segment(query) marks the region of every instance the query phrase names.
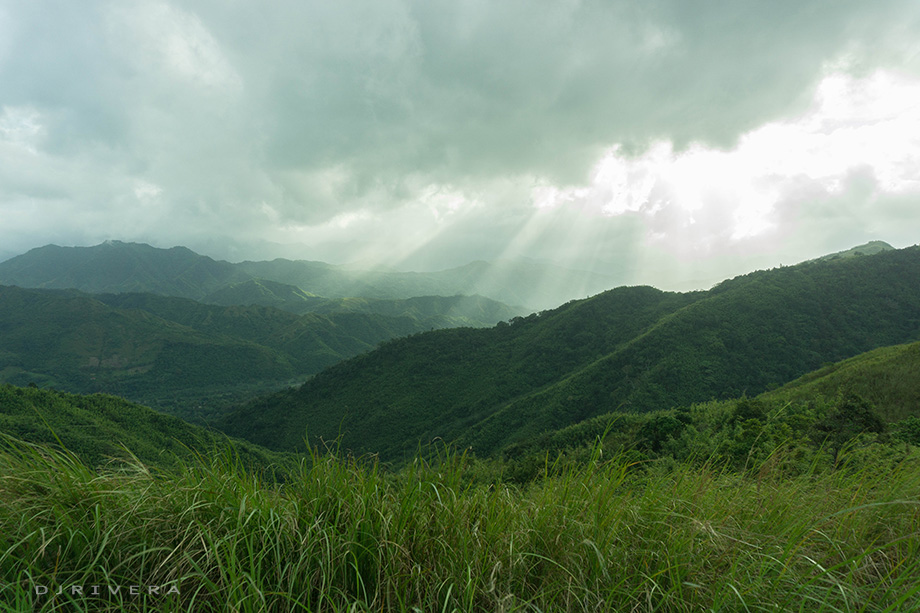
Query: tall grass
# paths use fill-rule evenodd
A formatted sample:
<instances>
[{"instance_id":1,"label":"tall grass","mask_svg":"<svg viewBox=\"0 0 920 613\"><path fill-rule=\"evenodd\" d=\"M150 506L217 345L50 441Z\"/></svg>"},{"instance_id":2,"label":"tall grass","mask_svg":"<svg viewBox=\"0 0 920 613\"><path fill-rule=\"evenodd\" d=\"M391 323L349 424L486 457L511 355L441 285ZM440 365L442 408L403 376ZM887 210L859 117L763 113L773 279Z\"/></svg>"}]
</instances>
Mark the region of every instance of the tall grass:
<instances>
[{"instance_id":1,"label":"tall grass","mask_svg":"<svg viewBox=\"0 0 920 613\"><path fill-rule=\"evenodd\" d=\"M0 611L660 611L908 611L920 608L920 470L910 457L885 468L847 468L785 479L765 465L753 478L706 467L637 468L621 457L547 469L543 477L526 486L484 482L480 465L459 454L444 453L435 461L419 460L392 474L370 460L316 454L279 484L265 482L227 454L200 465L189 464L178 475L153 473L137 462L114 464L103 472L91 471L70 454L8 440L0 461Z\"/></svg>"}]
</instances>

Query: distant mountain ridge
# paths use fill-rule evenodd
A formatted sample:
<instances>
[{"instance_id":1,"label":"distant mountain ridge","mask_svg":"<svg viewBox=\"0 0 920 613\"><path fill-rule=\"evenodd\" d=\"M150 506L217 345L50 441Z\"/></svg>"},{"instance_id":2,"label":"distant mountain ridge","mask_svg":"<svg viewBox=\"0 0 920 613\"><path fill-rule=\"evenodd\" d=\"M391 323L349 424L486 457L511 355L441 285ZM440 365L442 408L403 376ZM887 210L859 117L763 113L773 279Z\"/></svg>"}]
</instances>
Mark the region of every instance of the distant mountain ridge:
<instances>
[{"instance_id":1,"label":"distant mountain ridge","mask_svg":"<svg viewBox=\"0 0 920 613\"><path fill-rule=\"evenodd\" d=\"M408 316L418 319L430 328L458 327L462 326L485 327L525 314L521 309L510 307L503 303L477 295L421 296L402 299L383 299L356 297L328 298L306 292L295 286L262 279L254 279L224 287L203 298L201 302L226 306L237 305L255 305L270 306L298 314L350 312L394 316Z\"/></svg>"},{"instance_id":2,"label":"distant mountain ridge","mask_svg":"<svg viewBox=\"0 0 920 613\"><path fill-rule=\"evenodd\" d=\"M837 258L752 273L728 280L705 292L675 293L640 287L619 288L487 330L443 330L388 342L375 351L330 367L300 388L263 398L227 417L220 425L228 432L277 449L295 449L305 430L314 442L337 439L352 451L378 453L385 459L398 459L412 454L419 444L438 438L472 446L475 452L488 455L511 443L612 411L644 411L757 393L792 380L821 366L879 347L920 340L920 248L915 247L860 257Z\"/></svg>"},{"instance_id":3,"label":"distant mountain ridge","mask_svg":"<svg viewBox=\"0 0 920 613\"><path fill-rule=\"evenodd\" d=\"M309 297L342 298L404 299L425 296L479 295L510 305L520 312L521 308L543 309L605 290L617 284L614 278L594 273L523 261L474 262L462 267L432 273L363 271L318 262L277 259L272 261L231 263L199 255L184 247L160 249L144 244L108 241L92 247L61 247L53 245L38 248L0 263L0 284L49 289L76 289L92 293L147 292L226 304L232 294L234 300L247 296L264 304L285 308L304 309Z\"/></svg>"},{"instance_id":4,"label":"distant mountain ridge","mask_svg":"<svg viewBox=\"0 0 920 613\"><path fill-rule=\"evenodd\" d=\"M75 289L91 293L108 293L145 292L188 298L198 300L221 287L250 278L228 262L216 261L208 257L199 255L184 247L158 249L145 244L107 241L94 247L60 247L53 244L38 248L0 263L0 284L43 289Z\"/></svg>"}]
</instances>

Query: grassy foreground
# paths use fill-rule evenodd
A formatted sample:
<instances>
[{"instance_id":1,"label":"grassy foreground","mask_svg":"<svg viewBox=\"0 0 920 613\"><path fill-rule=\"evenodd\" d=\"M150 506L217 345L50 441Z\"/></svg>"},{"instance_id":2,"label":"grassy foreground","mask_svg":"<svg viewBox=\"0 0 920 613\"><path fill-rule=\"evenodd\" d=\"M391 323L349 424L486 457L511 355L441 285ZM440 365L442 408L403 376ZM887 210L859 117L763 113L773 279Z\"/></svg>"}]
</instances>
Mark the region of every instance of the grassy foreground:
<instances>
[{"instance_id":1,"label":"grassy foreground","mask_svg":"<svg viewBox=\"0 0 920 613\"><path fill-rule=\"evenodd\" d=\"M489 466L452 454L433 464L419 460L395 474L371 462L316 455L281 485L264 482L224 455L202 466L188 464L178 475L152 473L139 463L114 464L100 474L67 453L7 440L0 455L0 610L7 611L675 611L904 611L920 609L920 472L915 456L867 467L817 471L793 479L773 473L769 462L743 476L706 467L631 465L623 458L595 458L577 467L554 470L524 487L488 481Z\"/></svg>"}]
</instances>

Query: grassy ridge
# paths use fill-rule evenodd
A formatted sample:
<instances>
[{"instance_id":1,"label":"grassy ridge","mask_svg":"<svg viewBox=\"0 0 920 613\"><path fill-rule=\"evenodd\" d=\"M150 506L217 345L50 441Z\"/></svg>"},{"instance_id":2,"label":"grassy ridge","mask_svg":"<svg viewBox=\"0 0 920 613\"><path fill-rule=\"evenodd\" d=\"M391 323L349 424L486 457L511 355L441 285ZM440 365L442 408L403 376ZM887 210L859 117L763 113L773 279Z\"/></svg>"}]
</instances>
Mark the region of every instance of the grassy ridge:
<instances>
[{"instance_id":1,"label":"grassy ridge","mask_svg":"<svg viewBox=\"0 0 920 613\"><path fill-rule=\"evenodd\" d=\"M73 457L90 467L100 467L114 459L139 461L149 468L159 470L173 470L215 450L231 450L248 465L264 467L287 460L284 456L260 448L247 442L229 439L222 434L189 424L178 418L160 413L117 397L102 394L77 395L49 390L16 387L0 383L0 436L11 437L32 444L56 447L65 446Z\"/></svg>"},{"instance_id":2,"label":"grassy ridge","mask_svg":"<svg viewBox=\"0 0 920 613\"><path fill-rule=\"evenodd\" d=\"M525 488L495 482L488 467L448 453L431 464L418 460L394 475L371 463L323 455L303 464L283 487L267 487L228 456L216 457L210 466L189 466L176 477L155 478L138 466L98 475L70 456L8 441L0 456L0 610L187 611L655 611L660 613L702 611L908 611L920 607L920 473L915 455L833 471L814 470L793 480L759 465L750 478L710 468L637 466L621 456L604 460L597 451L587 463L548 471ZM123 586L118 595L87 596L93 585ZM159 586L161 594L130 595L129 585ZM57 596L35 594L36 584L64 592ZM72 594L72 586L83 586L84 594Z\"/></svg>"},{"instance_id":3,"label":"grassy ridge","mask_svg":"<svg viewBox=\"0 0 920 613\"><path fill-rule=\"evenodd\" d=\"M314 453L295 467L275 465L269 483L238 450L180 460L168 471L152 470L132 455L92 470L76 455L3 437L0 470L0 611L418 611L795 611L900 612L920 608L920 456L913 440L887 434L869 404L855 396L815 397L791 401L779 390L758 398L698 404L686 409L596 418L507 449L500 460L480 460L438 449L392 473L375 459ZM902 366L910 346L870 353L862 361L879 369L879 354ZM70 395L6 386L0 392L63 401ZM122 416L155 444L162 423L142 423L130 413ZM79 416L60 414L61 423L80 426ZM851 367L827 370L833 373L859 374ZM60 436L70 449L75 432Z\"/></svg>"},{"instance_id":4,"label":"grassy ridge","mask_svg":"<svg viewBox=\"0 0 920 613\"><path fill-rule=\"evenodd\" d=\"M683 461L693 456L718 457L743 465L749 458L764 459L778 446L795 447L799 455L813 455L815 445L825 442L826 434L814 428L831 417L842 404L852 401L867 406L883 425L882 438L892 436L913 444L920 444L920 346L920 342L881 348L819 369L781 387L754 397L702 403L641 414L613 412L558 429L545 432L505 447L500 455L516 463L514 469L521 479L533 474L545 453L581 453L601 437L609 450L633 450L643 458L667 456ZM837 427L842 436L848 433L845 427Z\"/></svg>"},{"instance_id":5,"label":"grassy ridge","mask_svg":"<svg viewBox=\"0 0 920 613\"><path fill-rule=\"evenodd\" d=\"M886 420L894 422L913 416L920 417L920 343L909 343L879 349L824 367L806 375L774 391L764 394L765 398L798 401L817 396L832 397L839 389L846 388L871 401Z\"/></svg>"}]
</instances>

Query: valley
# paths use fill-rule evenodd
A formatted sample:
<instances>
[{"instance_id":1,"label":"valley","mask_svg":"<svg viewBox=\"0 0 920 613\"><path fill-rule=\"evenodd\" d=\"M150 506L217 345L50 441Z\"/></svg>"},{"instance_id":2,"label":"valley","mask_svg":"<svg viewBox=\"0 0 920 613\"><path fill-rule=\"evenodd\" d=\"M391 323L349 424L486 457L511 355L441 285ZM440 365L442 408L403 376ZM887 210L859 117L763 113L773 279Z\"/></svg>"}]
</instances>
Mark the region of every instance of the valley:
<instances>
[{"instance_id":1,"label":"valley","mask_svg":"<svg viewBox=\"0 0 920 613\"><path fill-rule=\"evenodd\" d=\"M247 280L225 262L216 262L181 248L165 250L113 242L73 253L59 248L42 248L0 264L0 283L15 283L0 287L0 324L4 333L0 359L0 380L23 385L31 382L73 392L105 392L119 395L202 423L231 404L303 380L341 360L369 350L384 341L434 329L462 326L483 327L524 313L520 310L481 296L410 296L399 299L369 298L320 298L301 289L266 280Z\"/></svg>"}]
</instances>

